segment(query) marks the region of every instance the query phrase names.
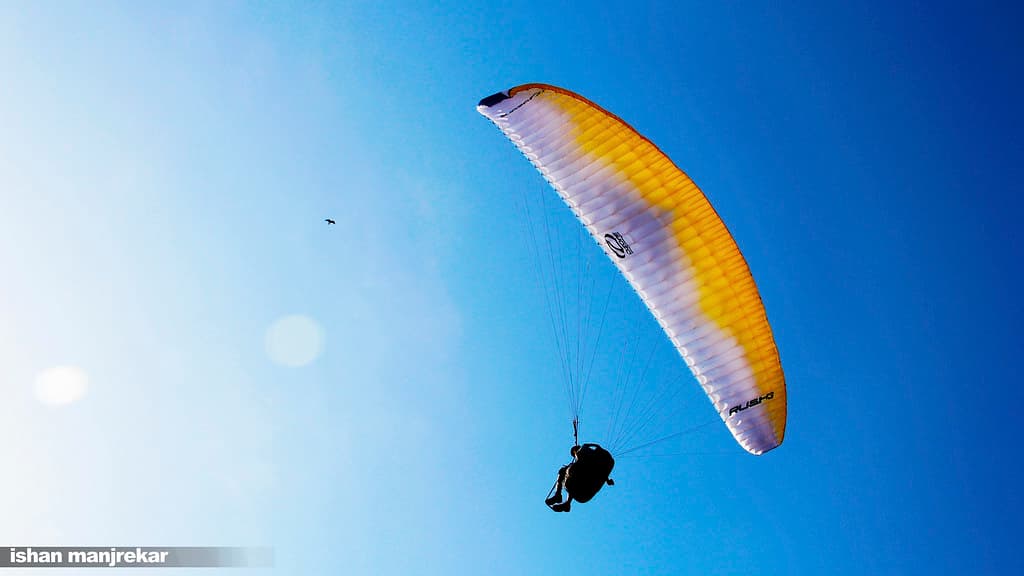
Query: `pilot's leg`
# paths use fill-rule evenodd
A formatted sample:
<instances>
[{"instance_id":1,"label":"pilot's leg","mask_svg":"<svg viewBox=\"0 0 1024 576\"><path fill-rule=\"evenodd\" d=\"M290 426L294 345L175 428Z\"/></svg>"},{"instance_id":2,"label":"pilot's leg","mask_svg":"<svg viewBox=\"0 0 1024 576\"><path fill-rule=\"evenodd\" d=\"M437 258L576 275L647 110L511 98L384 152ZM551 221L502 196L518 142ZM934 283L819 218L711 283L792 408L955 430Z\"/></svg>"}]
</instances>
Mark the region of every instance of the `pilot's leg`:
<instances>
[{"instance_id":1,"label":"pilot's leg","mask_svg":"<svg viewBox=\"0 0 1024 576\"><path fill-rule=\"evenodd\" d=\"M549 506L551 506L562 501L562 492L568 468L568 464L559 469L555 490L555 494L544 501Z\"/></svg>"},{"instance_id":2,"label":"pilot's leg","mask_svg":"<svg viewBox=\"0 0 1024 576\"><path fill-rule=\"evenodd\" d=\"M567 495L566 501L561 503L555 504L550 506L553 511L560 512L569 512L571 504L572 499L573 499L571 495Z\"/></svg>"}]
</instances>

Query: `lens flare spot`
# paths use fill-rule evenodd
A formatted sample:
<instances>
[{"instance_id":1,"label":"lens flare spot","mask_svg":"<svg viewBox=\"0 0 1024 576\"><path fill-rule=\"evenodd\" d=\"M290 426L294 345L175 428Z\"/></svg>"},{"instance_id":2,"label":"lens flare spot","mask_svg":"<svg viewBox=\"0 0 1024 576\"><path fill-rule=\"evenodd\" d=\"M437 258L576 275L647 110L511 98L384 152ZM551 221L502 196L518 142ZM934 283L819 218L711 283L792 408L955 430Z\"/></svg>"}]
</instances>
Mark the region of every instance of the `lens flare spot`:
<instances>
[{"instance_id":1,"label":"lens flare spot","mask_svg":"<svg viewBox=\"0 0 1024 576\"><path fill-rule=\"evenodd\" d=\"M54 406L68 405L79 400L85 395L88 388L88 376L84 370L75 366L57 366L43 370L36 375L34 386L36 397L41 403Z\"/></svg>"},{"instance_id":2,"label":"lens flare spot","mask_svg":"<svg viewBox=\"0 0 1024 576\"><path fill-rule=\"evenodd\" d=\"M266 332L265 339L265 346L266 352L271 361L280 365L292 367L301 367L313 362L321 353L323 346L323 330L315 320L303 315L289 315L280 318L270 325Z\"/></svg>"}]
</instances>

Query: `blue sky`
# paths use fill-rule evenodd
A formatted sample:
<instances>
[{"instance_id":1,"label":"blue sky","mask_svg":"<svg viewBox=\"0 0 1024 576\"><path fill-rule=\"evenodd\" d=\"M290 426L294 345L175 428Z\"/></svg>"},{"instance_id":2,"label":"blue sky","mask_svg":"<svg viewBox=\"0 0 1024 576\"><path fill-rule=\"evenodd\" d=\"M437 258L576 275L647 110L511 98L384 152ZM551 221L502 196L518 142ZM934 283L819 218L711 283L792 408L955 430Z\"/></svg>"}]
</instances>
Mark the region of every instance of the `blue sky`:
<instances>
[{"instance_id":1,"label":"blue sky","mask_svg":"<svg viewBox=\"0 0 1024 576\"><path fill-rule=\"evenodd\" d=\"M0 378L6 395L0 413L8 464L0 481L0 542L42 545L273 545L279 573L423 574L1017 573L1023 565L1014 548L1022 509L1014 450L1022 310L1019 302L1021 117L1019 10L994 3L790 3L785 6L537 3L121 3L25 3L0 6ZM616 113L657 144L701 186L738 240L765 300L787 377L790 417L784 446L758 459L743 452L720 425L683 438L678 456L620 459L615 486L568 514L551 514L541 503L571 440L559 370L516 199L552 193L533 169L474 107L479 98L524 82L547 82L575 90ZM50 405L37 393L40 374L55 366L77 366L89 384L66 405ZM683 378L679 430L715 417L693 381ZM297 367L275 362L267 343L275 340L311 342L316 359ZM273 332L289 315L302 315L316 328L307 334ZM642 309L626 301L612 312L615 326L628 326ZM681 366L659 353L656 373L670 379ZM587 414L602 413L601 380Z\"/></svg>"}]
</instances>

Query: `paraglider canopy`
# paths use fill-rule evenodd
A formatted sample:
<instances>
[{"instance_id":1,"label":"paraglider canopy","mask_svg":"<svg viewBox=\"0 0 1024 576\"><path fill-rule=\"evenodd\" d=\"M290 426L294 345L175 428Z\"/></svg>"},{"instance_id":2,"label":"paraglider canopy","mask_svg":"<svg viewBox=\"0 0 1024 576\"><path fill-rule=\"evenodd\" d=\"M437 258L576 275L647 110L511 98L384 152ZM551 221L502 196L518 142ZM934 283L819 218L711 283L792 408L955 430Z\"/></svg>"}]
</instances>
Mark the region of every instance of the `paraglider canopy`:
<instances>
[{"instance_id":1,"label":"paraglider canopy","mask_svg":"<svg viewBox=\"0 0 1024 576\"><path fill-rule=\"evenodd\" d=\"M786 388L780 360L762 301L749 269L732 236L699 187L658 148L621 119L574 92L544 84L526 84L483 98L477 110L499 127L542 174L645 303L714 406L737 442L751 454L761 454L782 444L786 421Z\"/></svg>"}]
</instances>

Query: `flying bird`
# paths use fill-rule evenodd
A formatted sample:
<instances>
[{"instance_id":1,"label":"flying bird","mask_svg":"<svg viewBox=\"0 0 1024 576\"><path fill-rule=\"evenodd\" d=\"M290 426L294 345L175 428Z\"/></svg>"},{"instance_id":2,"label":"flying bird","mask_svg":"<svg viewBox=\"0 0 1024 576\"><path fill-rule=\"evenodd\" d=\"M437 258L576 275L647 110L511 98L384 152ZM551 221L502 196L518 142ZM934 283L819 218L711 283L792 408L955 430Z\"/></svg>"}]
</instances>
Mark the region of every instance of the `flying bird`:
<instances>
[{"instance_id":1,"label":"flying bird","mask_svg":"<svg viewBox=\"0 0 1024 576\"><path fill-rule=\"evenodd\" d=\"M328 218L324 220L329 224L327 225L333 225L337 223L332 219Z\"/></svg>"}]
</instances>

